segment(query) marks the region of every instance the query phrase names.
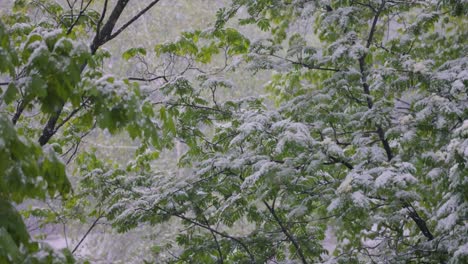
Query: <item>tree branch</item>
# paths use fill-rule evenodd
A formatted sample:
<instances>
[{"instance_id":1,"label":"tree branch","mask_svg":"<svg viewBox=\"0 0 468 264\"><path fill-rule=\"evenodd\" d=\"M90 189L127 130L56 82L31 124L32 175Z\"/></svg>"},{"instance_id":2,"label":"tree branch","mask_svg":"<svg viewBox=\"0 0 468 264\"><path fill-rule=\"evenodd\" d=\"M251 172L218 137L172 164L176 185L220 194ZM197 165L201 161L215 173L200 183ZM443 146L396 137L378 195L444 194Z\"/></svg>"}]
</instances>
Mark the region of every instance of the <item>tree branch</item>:
<instances>
[{"instance_id":1,"label":"tree branch","mask_svg":"<svg viewBox=\"0 0 468 264\"><path fill-rule=\"evenodd\" d=\"M215 233L211 230L209 230L212 235L213 238L215 242L219 256L219 263L224 263L224 260L222 250ZM207 218L202 214L203 220L205 223L205 225L209 226L209 223Z\"/></svg>"},{"instance_id":2,"label":"tree branch","mask_svg":"<svg viewBox=\"0 0 468 264\"><path fill-rule=\"evenodd\" d=\"M97 50L97 49L108 41L117 22L129 1L130 0L118 0L118 1L110 15L109 18L103 27L101 31L97 34L96 35L92 42L91 47L91 51L93 55Z\"/></svg>"},{"instance_id":3,"label":"tree branch","mask_svg":"<svg viewBox=\"0 0 468 264\"><path fill-rule=\"evenodd\" d=\"M408 202L404 202L404 206L408 211L409 216L416 224L425 237L430 241L434 239L434 237L427 226L426 221L420 217L415 208Z\"/></svg>"},{"instance_id":4,"label":"tree branch","mask_svg":"<svg viewBox=\"0 0 468 264\"><path fill-rule=\"evenodd\" d=\"M190 104L179 103L163 102L154 102L153 105L163 104L174 107L189 107L195 109L210 111L216 112L226 115L232 114L230 112L219 109L206 106Z\"/></svg>"},{"instance_id":5,"label":"tree branch","mask_svg":"<svg viewBox=\"0 0 468 264\"><path fill-rule=\"evenodd\" d=\"M16 111L11 121L12 121L13 125L17 125L16 124L24 110L26 106L24 99L22 99L18 104L16 110Z\"/></svg>"},{"instance_id":6,"label":"tree branch","mask_svg":"<svg viewBox=\"0 0 468 264\"><path fill-rule=\"evenodd\" d=\"M83 236L78 243L74 248L72 251L72 254L74 254L79 247L89 234L94 228L97 224L98 222L102 217L102 215L99 215L88 229L86 233Z\"/></svg>"},{"instance_id":7,"label":"tree branch","mask_svg":"<svg viewBox=\"0 0 468 264\"><path fill-rule=\"evenodd\" d=\"M274 202L272 206L270 206L266 201L262 201L272 215L282 231L293 245L296 249L299 256L303 264L307 264L308 263L305 257L299 244L283 223L279 217L276 213L274 207Z\"/></svg>"},{"instance_id":8,"label":"tree branch","mask_svg":"<svg viewBox=\"0 0 468 264\"><path fill-rule=\"evenodd\" d=\"M352 170L354 168L352 164L344 160L334 157L330 155L328 156L333 162L334 163L340 163L347 167L348 169Z\"/></svg>"},{"instance_id":9,"label":"tree branch","mask_svg":"<svg viewBox=\"0 0 468 264\"><path fill-rule=\"evenodd\" d=\"M246 252L249 256L251 263L256 263L254 255L251 253L246 244L239 239L240 238L233 237L224 233L220 232L215 229L214 229L208 225L205 225L198 222L179 213L175 212L170 212L158 206L155 208L169 215L171 215L179 218L199 227L203 228L220 236L228 239L232 240L241 246Z\"/></svg>"},{"instance_id":10,"label":"tree branch","mask_svg":"<svg viewBox=\"0 0 468 264\"><path fill-rule=\"evenodd\" d=\"M91 54L95 54L99 47L106 43L108 41L114 38L127 27L136 20L158 2L159 0L153 2L140 12L122 27L119 29L117 34L111 34L114 28L123 11L130 0L118 0L109 18L103 27L101 31L97 32L90 46ZM43 130L43 132L39 139L39 143L41 146L46 144L50 139L57 131L59 127L56 127L56 124L63 110L65 103L64 101L62 104L56 112L56 113L51 116ZM104 6L103 13L98 24L102 23L104 18L107 7L107 0ZM86 68L87 62L82 67L82 71ZM63 123L59 126L61 126L65 123Z\"/></svg>"},{"instance_id":11,"label":"tree branch","mask_svg":"<svg viewBox=\"0 0 468 264\"><path fill-rule=\"evenodd\" d=\"M56 132L55 126L62 112L63 108L64 105L62 104L57 111L53 114L52 115L47 122L46 126L45 126L41 135L38 141L41 146L45 145Z\"/></svg>"},{"instance_id":12,"label":"tree branch","mask_svg":"<svg viewBox=\"0 0 468 264\"><path fill-rule=\"evenodd\" d=\"M367 105L369 109L373 109L373 103L368 82L367 81L367 68L365 62L366 56L367 58L367 53L366 53L358 59L361 76L361 80L364 92L366 96ZM385 6L385 0L382 0L381 4L379 8L376 12L374 16L370 31L366 43L366 48L369 48L372 43L376 28L380 15L383 10ZM386 153L388 162L392 160L394 156L389 143L385 136L385 133L383 129L380 125L377 125L377 133Z\"/></svg>"},{"instance_id":13,"label":"tree branch","mask_svg":"<svg viewBox=\"0 0 468 264\"><path fill-rule=\"evenodd\" d=\"M340 69L324 67L307 64L299 61L296 61L286 58L273 54L269 54L269 56L287 61L294 65L299 65L309 69L315 70L330 71L335 72L339 72L340 70Z\"/></svg>"},{"instance_id":14,"label":"tree branch","mask_svg":"<svg viewBox=\"0 0 468 264\"><path fill-rule=\"evenodd\" d=\"M167 78L165 77L167 76L155 76L157 77L149 78L132 77L127 78L129 79L128 80L134 81L151 82L159 79L163 79L166 82L168 82Z\"/></svg>"},{"instance_id":15,"label":"tree branch","mask_svg":"<svg viewBox=\"0 0 468 264\"><path fill-rule=\"evenodd\" d=\"M69 115L62 120L62 122L55 127L54 132L55 133L67 122L76 114L84 107L89 100L90 99L85 99L80 106L73 110L72 111Z\"/></svg>"},{"instance_id":16,"label":"tree branch","mask_svg":"<svg viewBox=\"0 0 468 264\"><path fill-rule=\"evenodd\" d=\"M74 149L70 156L69 157L66 163L67 165L72 161L76 154L82 141L83 141L83 138L90 134L96 126L96 122L95 122L90 130L81 135L79 139L77 141L75 145L66 152L64 156L70 152L72 148L73 149Z\"/></svg>"},{"instance_id":17,"label":"tree branch","mask_svg":"<svg viewBox=\"0 0 468 264\"><path fill-rule=\"evenodd\" d=\"M67 35L69 35L72 31L74 27L75 27L79 20L86 11L90 5L93 1L94 0L89 0L85 7L83 8L81 7L76 19L75 19L70 27L67 31ZM72 19L73 17L73 12L72 14ZM73 10L73 8L70 9Z\"/></svg>"},{"instance_id":18,"label":"tree branch","mask_svg":"<svg viewBox=\"0 0 468 264\"><path fill-rule=\"evenodd\" d=\"M114 33L110 35L108 40L110 40L116 37L140 17L148 11L156 4L161 0L154 0L146 7L142 10L136 15L127 22Z\"/></svg>"},{"instance_id":19,"label":"tree branch","mask_svg":"<svg viewBox=\"0 0 468 264\"><path fill-rule=\"evenodd\" d=\"M102 12L101 13L100 19L99 20L96 26L96 35L98 35L100 34L101 26L105 17L107 11L108 1L109 0L105 0Z\"/></svg>"}]
</instances>

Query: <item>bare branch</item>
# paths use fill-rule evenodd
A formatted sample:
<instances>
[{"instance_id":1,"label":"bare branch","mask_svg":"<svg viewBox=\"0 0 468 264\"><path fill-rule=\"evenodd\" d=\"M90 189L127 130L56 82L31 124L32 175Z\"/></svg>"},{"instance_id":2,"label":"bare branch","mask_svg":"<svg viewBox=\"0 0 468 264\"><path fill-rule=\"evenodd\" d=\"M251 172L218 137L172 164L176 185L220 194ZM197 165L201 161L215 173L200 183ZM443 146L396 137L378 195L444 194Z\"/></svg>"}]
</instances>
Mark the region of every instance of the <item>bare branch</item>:
<instances>
[{"instance_id":1,"label":"bare branch","mask_svg":"<svg viewBox=\"0 0 468 264\"><path fill-rule=\"evenodd\" d=\"M90 99L85 99L80 106L73 110L68 116L63 119L61 123L56 126L54 130L56 132L67 122L83 108L89 100Z\"/></svg>"},{"instance_id":2,"label":"bare branch","mask_svg":"<svg viewBox=\"0 0 468 264\"><path fill-rule=\"evenodd\" d=\"M145 78L133 77L129 77L128 80L134 81L151 82L159 79L163 79L166 82L168 82L168 80L166 76L155 76L157 77L149 78Z\"/></svg>"},{"instance_id":3,"label":"bare branch","mask_svg":"<svg viewBox=\"0 0 468 264\"><path fill-rule=\"evenodd\" d=\"M17 106L16 111L11 121L15 125L19 119L25 108L27 104L24 100L20 100L20 101Z\"/></svg>"},{"instance_id":4,"label":"bare branch","mask_svg":"<svg viewBox=\"0 0 468 264\"><path fill-rule=\"evenodd\" d=\"M127 22L114 33L111 35L110 35L108 40L110 40L116 37L122 32L129 26L135 22L140 17L146 13L148 11L161 0L154 0L146 7L142 10L136 15Z\"/></svg>"},{"instance_id":5,"label":"bare branch","mask_svg":"<svg viewBox=\"0 0 468 264\"><path fill-rule=\"evenodd\" d=\"M101 12L101 16L98 22L96 27L97 27L96 35L99 35L100 34L101 26L105 17L107 11L108 1L109 0L105 0L103 8L103 11Z\"/></svg>"},{"instance_id":6,"label":"bare branch","mask_svg":"<svg viewBox=\"0 0 468 264\"><path fill-rule=\"evenodd\" d=\"M426 221L420 217L420 216L414 207L408 202L404 202L404 206L408 211L409 216L416 224L425 237L430 241L434 239L434 237L427 226Z\"/></svg>"},{"instance_id":7,"label":"bare branch","mask_svg":"<svg viewBox=\"0 0 468 264\"><path fill-rule=\"evenodd\" d=\"M95 227L98 223L98 222L103 216L101 213L95 220L92 224L88 229L86 233L85 233L78 243L74 248L72 251L72 254L74 254L79 247L89 234Z\"/></svg>"},{"instance_id":8,"label":"bare branch","mask_svg":"<svg viewBox=\"0 0 468 264\"><path fill-rule=\"evenodd\" d=\"M92 42L91 47L91 51L93 55L97 50L97 49L108 41L111 34L116 24L125 8L129 1L130 0L118 0L118 1L110 15L109 18L103 27L101 31L97 34L96 35Z\"/></svg>"},{"instance_id":9,"label":"bare branch","mask_svg":"<svg viewBox=\"0 0 468 264\"><path fill-rule=\"evenodd\" d=\"M46 126L45 126L41 135L38 141L41 146L45 145L56 132L55 126L62 112L63 108L63 103L56 112L53 114L51 116L48 120Z\"/></svg>"},{"instance_id":10,"label":"bare branch","mask_svg":"<svg viewBox=\"0 0 468 264\"><path fill-rule=\"evenodd\" d=\"M72 31L74 27L75 27L79 20L81 18L88 8L93 1L94 0L89 0L85 6L83 8L83 0L81 3L80 11L76 18L70 27L67 31L67 35L69 35ZM73 9L72 7L71 9L72 11L70 12L73 12ZM72 14L72 19L73 17L73 13Z\"/></svg>"}]
</instances>

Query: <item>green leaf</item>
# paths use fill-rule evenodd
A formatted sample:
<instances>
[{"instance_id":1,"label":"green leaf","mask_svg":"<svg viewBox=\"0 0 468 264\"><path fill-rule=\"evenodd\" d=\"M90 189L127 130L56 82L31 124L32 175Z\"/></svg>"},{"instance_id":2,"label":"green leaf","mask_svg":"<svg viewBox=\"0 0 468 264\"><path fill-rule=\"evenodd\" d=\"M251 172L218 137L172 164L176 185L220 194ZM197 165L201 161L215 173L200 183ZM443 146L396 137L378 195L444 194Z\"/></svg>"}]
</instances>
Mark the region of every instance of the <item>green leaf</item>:
<instances>
[{"instance_id":1,"label":"green leaf","mask_svg":"<svg viewBox=\"0 0 468 264\"><path fill-rule=\"evenodd\" d=\"M165 124L170 132L174 135L176 135L176 127L174 121L172 117L168 117L170 118L167 118L167 122Z\"/></svg>"},{"instance_id":2,"label":"green leaf","mask_svg":"<svg viewBox=\"0 0 468 264\"><path fill-rule=\"evenodd\" d=\"M20 247L20 245L29 245L29 235L27 231L26 227L20 215L12 205L8 202L0 198L0 232L6 232L10 235L4 238L10 237L17 247Z\"/></svg>"},{"instance_id":3,"label":"green leaf","mask_svg":"<svg viewBox=\"0 0 468 264\"><path fill-rule=\"evenodd\" d=\"M146 49L139 47L141 48L133 48L129 49L122 54L122 58L128 61L129 60L134 57L138 55L142 55L145 56L147 54Z\"/></svg>"},{"instance_id":4,"label":"green leaf","mask_svg":"<svg viewBox=\"0 0 468 264\"><path fill-rule=\"evenodd\" d=\"M3 95L3 99L7 105L13 102L16 98L17 93L17 89L13 83L10 83L7 89Z\"/></svg>"}]
</instances>

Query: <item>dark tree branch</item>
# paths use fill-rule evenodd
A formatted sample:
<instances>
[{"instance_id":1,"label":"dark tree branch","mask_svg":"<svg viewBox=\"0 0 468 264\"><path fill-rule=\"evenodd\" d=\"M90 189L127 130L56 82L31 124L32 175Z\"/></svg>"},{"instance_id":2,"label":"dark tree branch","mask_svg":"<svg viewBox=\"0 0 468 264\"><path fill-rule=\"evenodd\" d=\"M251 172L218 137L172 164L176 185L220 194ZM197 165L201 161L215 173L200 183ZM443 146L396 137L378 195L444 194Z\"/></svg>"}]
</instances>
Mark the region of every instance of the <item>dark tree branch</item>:
<instances>
[{"instance_id":1,"label":"dark tree branch","mask_svg":"<svg viewBox=\"0 0 468 264\"><path fill-rule=\"evenodd\" d=\"M408 211L409 216L416 224L425 237L430 241L434 239L434 237L427 226L426 221L420 217L415 208L408 202L404 202L404 206Z\"/></svg>"},{"instance_id":2,"label":"dark tree branch","mask_svg":"<svg viewBox=\"0 0 468 264\"><path fill-rule=\"evenodd\" d=\"M83 138L90 134L94 129L96 126L96 122L95 122L90 130L86 132L82 135L80 137L77 141L75 145L66 152L65 155L68 154L73 148L73 151L69 157L66 163L67 165L72 161L76 154L82 141L83 141Z\"/></svg>"},{"instance_id":3,"label":"dark tree branch","mask_svg":"<svg viewBox=\"0 0 468 264\"><path fill-rule=\"evenodd\" d=\"M93 55L96 52L98 48L110 40L109 36L110 37L115 26L117 22L129 1L130 0L118 0L118 1L110 15L107 21L100 32L95 37L91 45L91 51Z\"/></svg>"},{"instance_id":4,"label":"dark tree branch","mask_svg":"<svg viewBox=\"0 0 468 264\"><path fill-rule=\"evenodd\" d=\"M330 71L334 72L338 72L340 71L339 69L323 67L312 65L307 64L302 62L292 61L290 62L295 65L299 65L304 67L308 69L315 70Z\"/></svg>"},{"instance_id":5,"label":"dark tree branch","mask_svg":"<svg viewBox=\"0 0 468 264\"><path fill-rule=\"evenodd\" d=\"M96 26L96 35L100 35L100 33L101 27L107 11L108 1L109 0L105 0L102 12L101 13L100 19L99 20Z\"/></svg>"},{"instance_id":6,"label":"dark tree branch","mask_svg":"<svg viewBox=\"0 0 468 264\"><path fill-rule=\"evenodd\" d=\"M219 109L206 106L190 104L177 103L165 102L156 102L152 103L155 105L162 104L169 106L176 107L189 107L195 109L210 111L216 112L226 115L232 114L230 112Z\"/></svg>"},{"instance_id":7,"label":"dark tree branch","mask_svg":"<svg viewBox=\"0 0 468 264\"><path fill-rule=\"evenodd\" d=\"M333 161L333 165L335 163L340 163L347 167L348 169L352 170L354 168L352 164L344 160L334 157L330 155L328 157Z\"/></svg>"},{"instance_id":8,"label":"dark tree branch","mask_svg":"<svg viewBox=\"0 0 468 264\"><path fill-rule=\"evenodd\" d=\"M211 233L216 245L217 250L219 255L219 261L217 261L221 264L225 262L224 261L222 250L218 240L215 233L211 230L208 231ZM209 222L207 218L202 214L203 222L204 220L205 225L209 226Z\"/></svg>"},{"instance_id":9,"label":"dark tree branch","mask_svg":"<svg viewBox=\"0 0 468 264\"><path fill-rule=\"evenodd\" d=\"M55 126L63 109L63 103L54 114L52 114L43 130L43 131L38 141L41 146L45 145L56 132L58 130L55 130Z\"/></svg>"},{"instance_id":10,"label":"dark tree branch","mask_svg":"<svg viewBox=\"0 0 468 264\"><path fill-rule=\"evenodd\" d=\"M367 81L367 67L365 63L365 60L367 56L367 53L359 58L359 65L361 76L361 80L365 96L366 96L367 105L369 109L373 109L373 103L368 82ZM383 10L385 6L385 0L383 0L379 8L375 13L369 34L366 43L366 48L369 48L372 44L377 25L380 15ZM385 136L385 133L383 129L380 125L377 125L377 133L386 153L388 161L392 160L394 156L389 143Z\"/></svg>"},{"instance_id":11,"label":"dark tree branch","mask_svg":"<svg viewBox=\"0 0 468 264\"><path fill-rule=\"evenodd\" d=\"M307 264L308 263L305 257L299 244L294 237L289 231L277 214L276 214L274 206L274 202L271 207L266 201L263 201L264 205L266 206L268 210L274 218L275 220L278 224L281 230L292 244L295 248L303 264Z\"/></svg>"},{"instance_id":12,"label":"dark tree branch","mask_svg":"<svg viewBox=\"0 0 468 264\"><path fill-rule=\"evenodd\" d=\"M308 69L317 70L327 71L338 72L341 70L339 69L331 68L318 66L307 64L300 61L296 61L286 58L273 54L269 54L269 56L280 59L284 60L294 65L299 65Z\"/></svg>"},{"instance_id":13,"label":"dark tree branch","mask_svg":"<svg viewBox=\"0 0 468 264\"><path fill-rule=\"evenodd\" d=\"M220 236L231 240L235 242L241 246L246 252L249 256L251 263L257 263L254 256L250 251L245 243L240 240L239 238L233 237L224 233L220 232L215 229L214 229L208 225L203 224L196 221L183 215L183 214L175 212L171 212L162 208L157 206L156 209L161 211L165 213L166 214L174 216L186 221L196 226L200 227L216 234Z\"/></svg>"},{"instance_id":14,"label":"dark tree branch","mask_svg":"<svg viewBox=\"0 0 468 264\"><path fill-rule=\"evenodd\" d=\"M89 100L90 99L85 99L80 106L70 112L70 114L62 120L62 122L55 127L54 132L55 133L67 122L83 108Z\"/></svg>"},{"instance_id":15,"label":"dark tree branch","mask_svg":"<svg viewBox=\"0 0 468 264\"><path fill-rule=\"evenodd\" d=\"M372 24L366 44L366 48L369 48L372 43L374 34L375 34L376 28L377 23L380 17L380 15L384 8L386 3L385 0L382 0L381 4L378 10L374 12L375 14ZM364 57L366 56L365 54Z\"/></svg>"},{"instance_id":16,"label":"dark tree branch","mask_svg":"<svg viewBox=\"0 0 468 264\"><path fill-rule=\"evenodd\" d=\"M118 1L110 15L107 21L100 31L97 32L90 46L91 54L95 54L99 47L103 45L108 41L114 38L119 34L127 27L136 20L142 15L146 12L160 0L154 1L146 8L141 11L134 17L122 27L118 31L118 33L111 34L117 22L130 0L118 0ZM65 103L64 101L59 108L49 119L46 125L43 130L42 134L39 139L39 143L41 146L46 144L50 139L58 130L58 128L65 123L61 123L57 128L56 124L59 119L61 113L62 113ZM101 24L104 19L107 6L107 0L104 4L103 13L98 23ZM83 71L88 63L84 63L81 69ZM69 118L64 119L68 122Z\"/></svg>"},{"instance_id":17,"label":"dark tree branch","mask_svg":"<svg viewBox=\"0 0 468 264\"><path fill-rule=\"evenodd\" d=\"M23 98L18 104L16 110L16 111L11 121L15 126L16 124L24 110L27 104Z\"/></svg>"},{"instance_id":18,"label":"dark tree branch","mask_svg":"<svg viewBox=\"0 0 468 264\"><path fill-rule=\"evenodd\" d=\"M136 15L127 22L114 33L110 35L108 40L110 40L116 37L122 32L129 26L134 23L137 19L143 15L148 11L161 0L154 0L146 7L142 10Z\"/></svg>"},{"instance_id":19,"label":"dark tree branch","mask_svg":"<svg viewBox=\"0 0 468 264\"><path fill-rule=\"evenodd\" d=\"M373 102L370 93L370 88L367 82L367 69L365 61L367 54L366 52L359 60L359 64L363 89L366 96L367 104L369 109L373 109ZM434 237L428 228L425 221L421 218L415 209L408 203L403 206L408 209L410 218L414 221L423 234L430 240L434 239ZM386 1L382 0L381 5L375 13L374 17L366 44L366 48L369 48L371 46L376 29L377 23L381 13L385 7ZM386 153L388 161L392 160L394 156L388 141L385 137L385 132L381 126L377 124L377 133Z\"/></svg>"},{"instance_id":20,"label":"dark tree branch","mask_svg":"<svg viewBox=\"0 0 468 264\"><path fill-rule=\"evenodd\" d=\"M166 76L155 76L157 77L149 78L132 77L127 78L129 79L128 80L134 81L151 82L159 79L163 79L166 82L168 82L168 78L167 80Z\"/></svg>"},{"instance_id":21,"label":"dark tree branch","mask_svg":"<svg viewBox=\"0 0 468 264\"><path fill-rule=\"evenodd\" d=\"M389 143L385 136L385 133L383 129L379 124L377 127L377 133L380 141L381 141L387 156L388 161L390 161L392 160L394 156Z\"/></svg>"},{"instance_id":22,"label":"dark tree branch","mask_svg":"<svg viewBox=\"0 0 468 264\"><path fill-rule=\"evenodd\" d=\"M104 24L103 30L100 34L96 34L91 45L91 53L94 54L100 46L104 44L107 40L106 39L111 33L118 19L122 13L129 0L119 0L114 9L109 19L105 25ZM57 131L56 124L62 112L65 102L63 102L59 109L49 119L46 125L43 130L43 132L39 139L39 143L41 146L46 144L50 139ZM81 69L83 71L88 63L84 63Z\"/></svg>"},{"instance_id":23,"label":"dark tree branch","mask_svg":"<svg viewBox=\"0 0 468 264\"><path fill-rule=\"evenodd\" d=\"M87 231L77 244L72 251L72 254L74 254L79 247L89 234L94 228L97 224L99 220L104 216L100 215L99 215L88 229Z\"/></svg>"}]
</instances>

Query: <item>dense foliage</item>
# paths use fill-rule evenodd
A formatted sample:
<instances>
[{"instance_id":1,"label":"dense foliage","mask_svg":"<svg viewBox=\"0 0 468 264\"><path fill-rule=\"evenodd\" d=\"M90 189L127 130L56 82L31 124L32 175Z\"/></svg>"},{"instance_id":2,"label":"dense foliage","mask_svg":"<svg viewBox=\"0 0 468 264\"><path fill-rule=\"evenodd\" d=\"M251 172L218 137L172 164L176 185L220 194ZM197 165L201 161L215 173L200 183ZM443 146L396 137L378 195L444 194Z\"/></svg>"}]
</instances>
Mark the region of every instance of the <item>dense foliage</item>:
<instances>
[{"instance_id":1,"label":"dense foliage","mask_svg":"<svg viewBox=\"0 0 468 264\"><path fill-rule=\"evenodd\" d=\"M120 0L112 7L105 1L98 2L103 9L99 12L86 6L65 8L51 1L16 1L15 11L3 17L0 26L0 71L4 73L2 83L0 129L0 236L0 261L72 261L68 253L63 256L50 250L46 257L30 239L22 221L12 204L30 198L63 197L64 214L89 206L88 216L109 221L121 233L145 224L155 225L179 219L185 227L177 234L177 245L155 245L148 261L183 263L465 263L468 259L468 78L466 2L462 0L362 0L233 0L230 6L219 10L213 28L185 32L174 42L156 45L153 52L140 47L129 47L122 57L130 63L146 62L144 57L154 53L165 66L161 72L147 72L140 77L120 78L105 73L102 62L113 55L99 48L120 34L130 23L115 24L129 1ZM134 158L128 165L105 159L93 152L78 150L81 139L97 128L113 133L124 131L140 143ZM240 70L274 72L265 87L271 97L228 98L225 93L237 89L236 84L225 78L226 73ZM157 161L163 152L181 144L186 151L179 161L180 171L170 170ZM73 193L61 159L73 166L77 182ZM256 27L264 33L250 37L242 31ZM45 18L37 21L30 15L38 9ZM150 1L149 9L159 1ZM331 247L324 244L336 239Z\"/></svg>"}]
</instances>

